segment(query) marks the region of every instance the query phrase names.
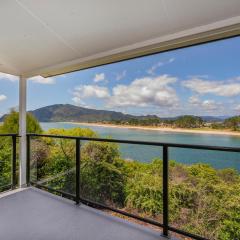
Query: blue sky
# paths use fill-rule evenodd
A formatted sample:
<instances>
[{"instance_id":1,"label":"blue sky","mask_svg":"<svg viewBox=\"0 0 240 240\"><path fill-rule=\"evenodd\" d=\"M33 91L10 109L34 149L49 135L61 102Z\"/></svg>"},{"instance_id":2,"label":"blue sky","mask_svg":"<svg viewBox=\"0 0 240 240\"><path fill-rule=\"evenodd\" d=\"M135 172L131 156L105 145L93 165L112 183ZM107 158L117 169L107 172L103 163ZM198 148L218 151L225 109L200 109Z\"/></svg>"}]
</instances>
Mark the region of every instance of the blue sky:
<instances>
[{"instance_id":1,"label":"blue sky","mask_svg":"<svg viewBox=\"0 0 240 240\"><path fill-rule=\"evenodd\" d=\"M233 38L153 55L117 63L80 71L52 78L44 79L39 76L28 80L28 111L48 105L59 103L68 103L91 108L113 110L139 115L155 114L161 117L182 115L183 114L206 115L222 116L223 115L240 115L240 37ZM10 108L18 106L18 81L16 77L0 73L0 114L7 112Z\"/></svg>"}]
</instances>

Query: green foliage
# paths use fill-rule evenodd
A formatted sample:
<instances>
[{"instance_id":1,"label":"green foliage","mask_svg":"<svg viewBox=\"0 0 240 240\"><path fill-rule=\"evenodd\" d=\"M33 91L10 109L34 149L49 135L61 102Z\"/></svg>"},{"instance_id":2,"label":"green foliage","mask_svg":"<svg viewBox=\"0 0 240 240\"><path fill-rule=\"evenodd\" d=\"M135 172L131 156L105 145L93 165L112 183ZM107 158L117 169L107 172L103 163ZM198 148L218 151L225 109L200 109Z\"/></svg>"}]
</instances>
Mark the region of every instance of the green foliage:
<instances>
[{"instance_id":1,"label":"green foliage","mask_svg":"<svg viewBox=\"0 0 240 240\"><path fill-rule=\"evenodd\" d=\"M8 138L10 137L5 137L0 139L0 193L7 185L11 184L11 155L12 157L11 150L11 139Z\"/></svg>"},{"instance_id":2,"label":"green foliage","mask_svg":"<svg viewBox=\"0 0 240 240\"><path fill-rule=\"evenodd\" d=\"M118 145L112 143L90 142L86 142L82 141L81 154L81 193L83 197L104 203L109 203L119 206L123 206L124 200L124 185L125 177L123 171L123 167L124 161L119 159L119 152ZM32 172L32 178L38 181L42 180L52 187L66 191L74 194L75 188L74 168L75 166L75 148L76 140L56 138L42 138L33 141L32 146L33 151ZM52 129L46 132L46 134L79 136L92 137L97 137L96 133L89 129L76 128L67 130L63 129ZM50 181L46 181L46 179L50 179ZM57 176L54 179L53 176Z\"/></svg>"},{"instance_id":3,"label":"green foliage","mask_svg":"<svg viewBox=\"0 0 240 240\"><path fill-rule=\"evenodd\" d=\"M1 132L6 133L19 133L19 113L13 110L5 117L2 127L1 125ZM41 133L42 131L42 130L39 123L34 116L29 113L27 113L27 132L30 133Z\"/></svg>"},{"instance_id":4,"label":"green foliage","mask_svg":"<svg viewBox=\"0 0 240 240\"><path fill-rule=\"evenodd\" d=\"M3 186L12 184L11 183L11 170L12 148L12 142L11 138L7 137L1 137L0 140L0 192L3 188ZM11 113L6 116L4 120L3 124L0 128L0 133L19 133L19 113L13 110L12 109ZM40 133L43 131L42 130L38 122L31 114L27 114L27 131L30 133Z\"/></svg>"},{"instance_id":5,"label":"green foliage","mask_svg":"<svg viewBox=\"0 0 240 240\"><path fill-rule=\"evenodd\" d=\"M95 137L99 136L92 130L88 128L78 128L64 129L59 128L55 129L50 129L44 133L54 135L59 135L74 136Z\"/></svg>"},{"instance_id":6,"label":"green foliage","mask_svg":"<svg viewBox=\"0 0 240 240\"><path fill-rule=\"evenodd\" d=\"M224 129L225 127L226 126L222 123L213 122L211 125L211 128L214 129Z\"/></svg>"},{"instance_id":7,"label":"green foliage","mask_svg":"<svg viewBox=\"0 0 240 240\"><path fill-rule=\"evenodd\" d=\"M235 237L237 233L230 233L226 227L226 220L230 226L235 226L236 218L233 217L238 207L237 201L234 201L235 198L239 200L240 194L239 188L240 182L239 174L236 171L228 169L221 170L217 170L207 165L201 164L195 164L191 166L183 166L187 172L187 176L184 177L180 183L173 178L170 184L171 192L176 191L180 194L187 193L185 196L184 201L178 201L182 198L177 197L171 201L177 202L176 208L179 209L179 216L175 215L172 221L179 227L183 226L184 230L203 236L210 239L225 239L221 233L226 231L231 237L227 239L239 239L240 235L236 238ZM233 208L229 206L234 206Z\"/></svg>"},{"instance_id":8,"label":"green foliage","mask_svg":"<svg viewBox=\"0 0 240 240\"><path fill-rule=\"evenodd\" d=\"M229 239L240 239L240 210L239 208L240 192L239 188L240 184L240 178L239 173L232 169L217 170L205 164L196 164L189 166L170 161L170 168L169 196L170 205L169 209L170 213L170 223L179 228L205 237L211 239L218 239L222 240ZM128 172L130 174L125 186L126 196L126 206L128 211L152 218L161 222L162 206L162 174L161 170L162 160L156 160L148 164L142 163L125 163L133 170Z\"/></svg>"},{"instance_id":9,"label":"green foliage","mask_svg":"<svg viewBox=\"0 0 240 240\"><path fill-rule=\"evenodd\" d=\"M82 149L81 179L81 193L85 198L100 202L105 204L109 203L116 206L123 206L124 200L124 190L125 176L123 170L123 166L124 162L119 159L119 154L118 145L111 143L89 142L84 145Z\"/></svg>"},{"instance_id":10,"label":"green foliage","mask_svg":"<svg viewBox=\"0 0 240 240\"><path fill-rule=\"evenodd\" d=\"M135 173L134 177L128 179L125 189L126 193L126 206L129 210L134 212L136 211L142 215L156 218L158 216L162 213L163 208L162 203L162 178L156 174L152 175L148 172L142 172L138 173Z\"/></svg>"},{"instance_id":11,"label":"green foliage","mask_svg":"<svg viewBox=\"0 0 240 240\"><path fill-rule=\"evenodd\" d=\"M237 197L231 197L226 203L226 207L224 219L218 235L219 235L219 239L223 240L236 239L240 239L240 208L239 204L240 202L240 198L239 196Z\"/></svg>"},{"instance_id":12,"label":"green foliage","mask_svg":"<svg viewBox=\"0 0 240 240\"><path fill-rule=\"evenodd\" d=\"M133 118L125 120L121 120L111 121L111 123L118 124L124 124L136 126L157 126L170 127L189 128L197 128L202 127L204 126L204 122L202 118L200 117L188 115L184 115L179 117L175 119L163 119L156 116L149 116L138 118Z\"/></svg>"},{"instance_id":13,"label":"green foliage","mask_svg":"<svg viewBox=\"0 0 240 240\"><path fill-rule=\"evenodd\" d=\"M202 126L203 124L203 120L199 117L188 115L184 115L186 116L181 116L176 119L175 122L175 126L181 128L197 128Z\"/></svg>"},{"instance_id":14,"label":"green foliage","mask_svg":"<svg viewBox=\"0 0 240 240\"><path fill-rule=\"evenodd\" d=\"M229 118L224 121L224 125L228 128L230 128L235 131L236 131L240 129L240 116L236 116Z\"/></svg>"},{"instance_id":15,"label":"green foliage","mask_svg":"<svg viewBox=\"0 0 240 240\"><path fill-rule=\"evenodd\" d=\"M71 139L53 138L38 138L33 140L31 145L32 151L32 157L31 166L32 170L31 178L37 181L42 180L51 186L57 189L66 190L67 192L74 193L75 185L74 175L75 159L75 147L76 141ZM51 129L45 132L45 134L56 135L81 136L90 137L95 137L98 135L90 129L73 128L71 129ZM58 176L54 180L46 181L48 179L52 179L53 176Z\"/></svg>"},{"instance_id":16,"label":"green foliage","mask_svg":"<svg viewBox=\"0 0 240 240\"><path fill-rule=\"evenodd\" d=\"M162 123L162 120L156 117L151 117L153 118L147 117L144 119L134 118L130 119L127 121L129 125L133 125L148 126L156 126L161 123Z\"/></svg>"}]
</instances>

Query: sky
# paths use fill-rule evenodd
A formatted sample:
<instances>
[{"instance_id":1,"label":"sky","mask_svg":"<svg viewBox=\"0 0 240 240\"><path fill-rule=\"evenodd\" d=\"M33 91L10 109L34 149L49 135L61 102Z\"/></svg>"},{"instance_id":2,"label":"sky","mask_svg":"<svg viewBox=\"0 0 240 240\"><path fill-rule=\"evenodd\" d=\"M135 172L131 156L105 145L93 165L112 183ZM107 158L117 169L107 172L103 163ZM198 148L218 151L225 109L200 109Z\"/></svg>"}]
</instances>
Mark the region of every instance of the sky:
<instances>
[{"instance_id":1,"label":"sky","mask_svg":"<svg viewBox=\"0 0 240 240\"><path fill-rule=\"evenodd\" d=\"M240 37L230 38L231 39L222 40L152 55L80 71L45 79L39 76L34 77L28 80L27 89L27 106L28 110L33 110L44 106L61 103L64 104L68 103L89 108L120 111L126 113L137 115L144 115L153 114L162 117L170 117L188 114L202 116L225 116L240 115ZM17 108L18 104L18 78L11 75L0 73L0 115L8 112L10 108Z\"/></svg>"}]
</instances>

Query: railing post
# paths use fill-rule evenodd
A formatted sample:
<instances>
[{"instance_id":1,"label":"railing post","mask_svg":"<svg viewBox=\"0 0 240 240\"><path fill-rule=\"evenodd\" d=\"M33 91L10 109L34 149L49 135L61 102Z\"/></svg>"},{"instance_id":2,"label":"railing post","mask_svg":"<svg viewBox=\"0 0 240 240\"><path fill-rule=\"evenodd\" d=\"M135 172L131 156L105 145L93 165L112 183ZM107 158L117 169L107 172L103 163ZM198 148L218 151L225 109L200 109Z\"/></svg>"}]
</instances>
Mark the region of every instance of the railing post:
<instances>
[{"instance_id":1,"label":"railing post","mask_svg":"<svg viewBox=\"0 0 240 240\"><path fill-rule=\"evenodd\" d=\"M169 177L168 175L169 171L168 166L169 166L168 159L168 147L169 146L165 145L163 147L163 235L167 237L169 236L168 230L169 222L169 212L168 195L168 181Z\"/></svg>"},{"instance_id":2,"label":"railing post","mask_svg":"<svg viewBox=\"0 0 240 240\"><path fill-rule=\"evenodd\" d=\"M12 137L12 189L15 189L17 183L16 178L16 143L17 137L18 136L14 135Z\"/></svg>"},{"instance_id":3,"label":"railing post","mask_svg":"<svg viewBox=\"0 0 240 240\"><path fill-rule=\"evenodd\" d=\"M19 183L20 187L24 187L26 184L26 115L26 98L27 84L27 80L25 77L21 76L20 75L19 84L19 134L21 137L19 143L20 141L19 148Z\"/></svg>"},{"instance_id":4,"label":"railing post","mask_svg":"<svg viewBox=\"0 0 240 240\"><path fill-rule=\"evenodd\" d=\"M76 140L76 204L79 204L80 202L80 157L81 159L80 152L80 146L81 148L80 143L81 145L80 140L78 137Z\"/></svg>"},{"instance_id":5,"label":"railing post","mask_svg":"<svg viewBox=\"0 0 240 240\"><path fill-rule=\"evenodd\" d=\"M30 142L30 137L32 136L28 135L27 136L27 154L26 152L27 156L26 171L26 178L27 186L31 185L30 184L30 162L31 154L30 150L31 152L30 147L31 147Z\"/></svg>"}]
</instances>

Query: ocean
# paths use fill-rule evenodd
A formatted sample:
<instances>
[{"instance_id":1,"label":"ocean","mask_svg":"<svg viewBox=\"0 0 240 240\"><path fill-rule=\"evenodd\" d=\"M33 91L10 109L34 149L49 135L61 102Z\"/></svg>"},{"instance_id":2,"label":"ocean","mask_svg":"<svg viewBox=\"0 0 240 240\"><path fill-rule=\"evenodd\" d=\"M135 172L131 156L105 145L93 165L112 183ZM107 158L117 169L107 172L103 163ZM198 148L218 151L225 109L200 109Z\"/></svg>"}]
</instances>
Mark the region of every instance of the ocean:
<instances>
[{"instance_id":1,"label":"ocean","mask_svg":"<svg viewBox=\"0 0 240 240\"><path fill-rule=\"evenodd\" d=\"M41 123L42 128L45 130L52 128L63 128L67 129L77 127L86 128L90 128L98 133L102 137L106 137L110 136L115 139L151 141L173 143L194 144L218 146L240 147L240 136L221 135L192 133L178 133L157 131L136 129L119 128L96 126L91 126L82 124L64 123ZM240 171L240 153L235 153L215 151L189 149L169 148L169 159L185 164L203 163L208 164L218 169L228 168L232 168ZM119 144L121 156L126 159L144 162L149 162L156 158L162 158L162 147L125 144Z\"/></svg>"}]
</instances>

